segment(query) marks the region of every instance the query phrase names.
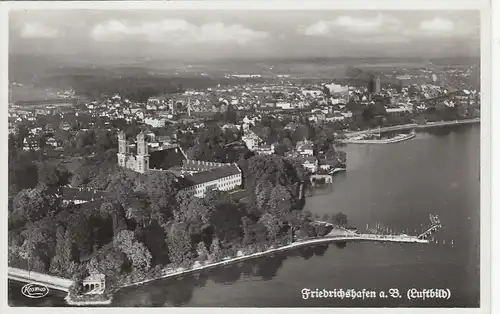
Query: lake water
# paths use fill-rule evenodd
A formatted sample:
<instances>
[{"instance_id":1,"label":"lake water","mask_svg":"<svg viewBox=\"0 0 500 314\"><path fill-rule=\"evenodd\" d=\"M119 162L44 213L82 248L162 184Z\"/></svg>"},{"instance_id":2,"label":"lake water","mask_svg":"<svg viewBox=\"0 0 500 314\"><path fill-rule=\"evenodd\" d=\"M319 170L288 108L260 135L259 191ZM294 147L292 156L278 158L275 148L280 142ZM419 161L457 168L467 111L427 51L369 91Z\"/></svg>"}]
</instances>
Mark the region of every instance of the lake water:
<instances>
[{"instance_id":1,"label":"lake water","mask_svg":"<svg viewBox=\"0 0 500 314\"><path fill-rule=\"evenodd\" d=\"M113 306L177 306L308 307L312 306L339 307L478 307L480 291L479 269L480 157L480 125L469 125L436 129L417 134L416 138L405 142L386 145L350 145L345 148L348 155L347 172L335 174L333 186L307 199L306 208L321 215L341 212L347 214L350 223L364 231L366 224L380 223L394 230L412 234L429 224L429 213L437 213L444 227L434 235L438 243L420 244L347 243L345 247L333 244L303 248L175 279L156 281L142 286L123 289L116 294L113 301ZM401 298L381 298L361 300L327 298L303 300L301 293L303 288L316 289L364 289L378 292L396 288L402 294ZM438 288L451 289L451 298L445 299L407 300L406 291L412 288ZM20 295L20 285L9 283L9 298L12 305L60 305L64 303L60 296L48 297L36 304Z\"/></svg>"}]
</instances>

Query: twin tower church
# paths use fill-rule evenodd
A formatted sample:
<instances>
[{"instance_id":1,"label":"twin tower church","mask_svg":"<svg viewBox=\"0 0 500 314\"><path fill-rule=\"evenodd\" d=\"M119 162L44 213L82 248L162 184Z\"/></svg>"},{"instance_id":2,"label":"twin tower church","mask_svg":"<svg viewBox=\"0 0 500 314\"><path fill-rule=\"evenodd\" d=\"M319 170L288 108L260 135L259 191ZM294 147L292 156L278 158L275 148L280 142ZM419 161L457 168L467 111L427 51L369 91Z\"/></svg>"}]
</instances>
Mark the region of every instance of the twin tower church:
<instances>
[{"instance_id":1,"label":"twin tower church","mask_svg":"<svg viewBox=\"0 0 500 314\"><path fill-rule=\"evenodd\" d=\"M136 144L131 144L127 141L125 132L121 131L118 135L118 144L119 148L117 156L119 166L141 173L145 173L149 171L150 163L150 157L148 149L148 144L146 140L146 135L142 132L137 135L136 140Z\"/></svg>"},{"instance_id":2,"label":"twin tower church","mask_svg":"<svg viewBox=\"0 0 500 314\"><path fill-rule=\"evenodd\" d=\"M119 147L117 155L119 166L128 169L144 174L153 172L164 171L170 172L185 180L187 188L184 189L190 192L195 196L202 198L209 189L216 189L224 191L234 190L240 187L242 183L242 173L238 166L234 163L221 163L189 160L181 147L177 144L173 144L162 143L156 140L153 136L149 136L142 132L137 135L135 143L127 140L125 132L121 131L118 135L118 143Z\"/></svg>"}]
</instances>

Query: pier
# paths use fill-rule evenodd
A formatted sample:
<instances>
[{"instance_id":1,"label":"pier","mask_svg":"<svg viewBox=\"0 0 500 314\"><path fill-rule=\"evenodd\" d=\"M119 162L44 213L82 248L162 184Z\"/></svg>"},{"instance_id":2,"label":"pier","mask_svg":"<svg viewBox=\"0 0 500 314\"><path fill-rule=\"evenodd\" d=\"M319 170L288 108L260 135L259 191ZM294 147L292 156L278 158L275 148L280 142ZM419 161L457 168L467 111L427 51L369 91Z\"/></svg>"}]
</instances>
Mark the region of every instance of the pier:
<instances>
[{"instance_id":1,"label":"pier","mask_svg":"<svg viewBox=\"0 0 500 314\"><path fill-rule=\"evenodd\" d=\"M325 172L319 173L315 173L310 175L310 178L311 184L315 185L314 184L314 180L323 179L324 179L325 183L325 184L329 184L333 183L333 175L338 172L344 172L347 170L344 168L335 168L326 173Z\"/></svg>"},{"instance_id":2,"label":"pier","mask_svg":"<svg viewBox=\"0 0 500 314\"><path fill-rule=\"evenodd\" d=\"M426 239L428 235L429 235L435 231L442 227L441 223L438 216L436 215L430 215L431 224L432 225L419 235L418 234L418 238L422 239Z\"/></svg>"},{"instance_id":3,"label":"pier","mask_svg":"<svg viewBox=\"0 0 500 314\"><path fill-rule=\"evenodd\" d=\"M361 241L384 242L411 243L429 243L428 239L421 238L418 236L413 236L401 234L401 235L375 234L360 234L349 230L343 229L345 230L334 229L331 233L323 237L325 242L348 241Z\"/></svg>"}]
</instances>

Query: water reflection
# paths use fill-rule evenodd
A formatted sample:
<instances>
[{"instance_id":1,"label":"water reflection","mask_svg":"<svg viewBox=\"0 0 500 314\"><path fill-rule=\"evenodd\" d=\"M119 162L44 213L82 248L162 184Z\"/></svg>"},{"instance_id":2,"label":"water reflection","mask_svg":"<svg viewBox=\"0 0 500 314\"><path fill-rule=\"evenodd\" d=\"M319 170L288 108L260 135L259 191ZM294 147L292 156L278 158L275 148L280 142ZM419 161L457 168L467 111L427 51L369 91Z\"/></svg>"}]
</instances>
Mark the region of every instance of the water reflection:
<instances>
[{"instance_id":1,"label":"water reflection","mask_svg":"<svg viewBox=\"0 0 500 314\"><path fill-rule=\"evenodd\" d=\"M465 133L470 132L470 129L475 127L475 125L473 124L460 124L462 125L457 125L439 126L428 128L421 130L422 133L427 133L438 137L443 136L449 135L451 133Z\"/></svg>"},{"instance_id":2,"label":"water reflection","mask_svg":"<svg viewBox=\"0 0 500 314\"><path fill-rule=\"evenodd\" d=\"M287 252L281 252L268 256L225 266L189 275L168 279L160 280L143 285L139 287L132 287L121 290L116 294L113 300L113 306L137 307L176 306L182 306L188 304L192 298L195 289L202 288L210 281L217 284L231 285L243 278L269 281L276 277L277 273L282 267L286 259L299 259L307 260L315 256L320 257L324 255L330 247L337 248L344 248L347 244L346 243L334 245L322 244L298 248Z\"/></svg>"}]
</instances>

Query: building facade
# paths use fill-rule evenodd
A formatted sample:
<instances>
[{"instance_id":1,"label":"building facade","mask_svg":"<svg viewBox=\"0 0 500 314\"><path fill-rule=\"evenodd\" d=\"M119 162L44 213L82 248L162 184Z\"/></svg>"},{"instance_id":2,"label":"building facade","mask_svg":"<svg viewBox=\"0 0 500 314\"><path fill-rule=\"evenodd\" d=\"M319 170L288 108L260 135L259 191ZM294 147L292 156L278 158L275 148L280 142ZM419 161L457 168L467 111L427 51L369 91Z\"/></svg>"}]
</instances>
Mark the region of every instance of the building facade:
<instances>
[{"instance_id":1,"label":"building facade","mask_svg":"<svg viewBox=\"0 0 500 314\"><path fill-rule=\"evenodd\" d=\"M149 151L149 146L144 133L139 133L136 138L136 145L131 145L127 142L125 132L120 132L118 136L119 147L118 156L118 162L119 166L141 173L164 171L172 173L186 184L184 190L196 197L204 197L209 190L214 190L228 191L236 189L242 185L242 172L236 164L230 163L222 163L188 160L181 147L177 145L164 145L153 151Z\"/></svg>"},{"instance_id":2,"label":"building facade","mask_svg":"<svg viewBox=\"0 0 500 314\"><path fill-rule=\"evenodd\" d=\"M149 169L149 161L148 146L146 140L146 135L142 132L137 135L136 150L136 155L132 150L133 146L129 145L127 142L125 133L123 131L118 134L118 143L119 147L117 155L118 159L118 163L120 167L126 168L140 173L146 173Z\"/></svg>"},{"instance_id":3,"label":"building facade","mask_svg":"<svg viewBox=\"0 0 500 314\"><path fill-rule=\"evenodd\" d=\"M184 178L190 183L190 186L184 189L192 195L196 197L204 197L209 190L229 191L240 187L242 183L242 172L236 164L224 164L224 166L205 171L200 172L185 176Z\"/></svg>"}]
</instances>

